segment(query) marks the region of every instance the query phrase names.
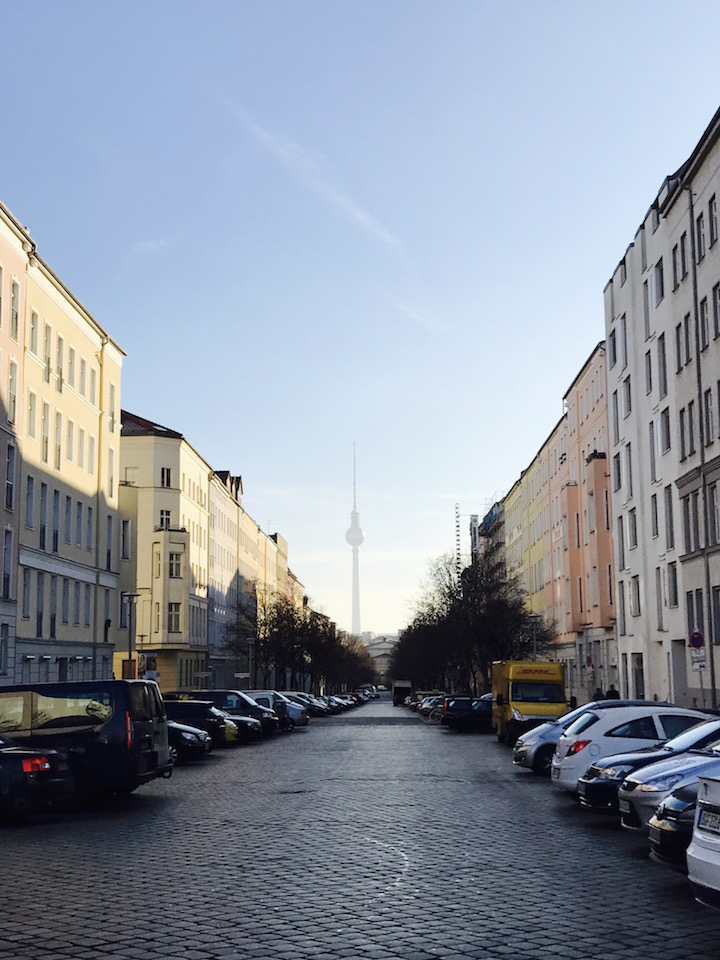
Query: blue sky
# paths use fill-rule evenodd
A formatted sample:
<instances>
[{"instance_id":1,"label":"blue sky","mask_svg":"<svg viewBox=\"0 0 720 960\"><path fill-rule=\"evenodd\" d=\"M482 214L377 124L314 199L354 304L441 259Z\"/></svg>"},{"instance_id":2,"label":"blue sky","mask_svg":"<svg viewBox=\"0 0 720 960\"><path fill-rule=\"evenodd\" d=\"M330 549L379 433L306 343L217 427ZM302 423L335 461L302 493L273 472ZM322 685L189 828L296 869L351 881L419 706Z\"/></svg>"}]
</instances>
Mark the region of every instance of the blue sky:
<instances>
[{"instance_id":1,"label":"blue sky","mask_svg":"<svg viewBox=\"0 0 720 960\"><path fill-rule=\"evenodd\" d=\"M602 291L666 175L685 161L720 103L716 53L720 8L711 2L466 2L462 0L308 0L190 3L179 0L56 3L39 0L3 5L1 200L29 227L41 255L124 349L122 406L180 431L213 466L243 475L245 508L266 531L279 531L289 542L290 564L316 606L349 630L351 613L351 552L344 539L352 506L353 443L357 454L358 509L367 540L360 551L362 628L379 633L396 631L409 621L430 561L455 547L455 503L460 507L464 548L469 514L482 513L518 479L561 415L563 395L604 331Z\"/></svg>"}]
</instances>

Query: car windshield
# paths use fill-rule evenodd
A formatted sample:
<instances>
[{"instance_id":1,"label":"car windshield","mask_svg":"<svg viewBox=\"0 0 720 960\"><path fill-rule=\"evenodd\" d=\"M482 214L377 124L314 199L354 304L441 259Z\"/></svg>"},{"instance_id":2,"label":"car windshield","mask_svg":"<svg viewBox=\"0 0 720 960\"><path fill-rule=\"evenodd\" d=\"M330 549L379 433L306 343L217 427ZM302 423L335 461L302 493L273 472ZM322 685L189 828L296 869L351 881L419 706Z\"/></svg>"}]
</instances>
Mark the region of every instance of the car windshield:
<instances>
[{"instance_id":1,"label":"car windshield","mask_svg":"<svg viewBox=\"0 0 720 960\"><path fill-rule=\"evenodd\" d=\"M512 697L513 701L530 702L563 703L565 699L565 692L562 685L558 684L538 682L519 681L512 683Z\"/></svg>"},{"instance_id":2,"label":"car windshield","mask_svg":"<svg viewBox=\"0 0 720 960\"><path fill-rule=\"evenodd\" d=\"M683 752L697 746L699 742L705 738L714 734L720 737L720 720L714 720L712 721L703 721L694 725L677 736L670 739L663 745L663 749L672 751Z\"/></svg>"}]
</instances>

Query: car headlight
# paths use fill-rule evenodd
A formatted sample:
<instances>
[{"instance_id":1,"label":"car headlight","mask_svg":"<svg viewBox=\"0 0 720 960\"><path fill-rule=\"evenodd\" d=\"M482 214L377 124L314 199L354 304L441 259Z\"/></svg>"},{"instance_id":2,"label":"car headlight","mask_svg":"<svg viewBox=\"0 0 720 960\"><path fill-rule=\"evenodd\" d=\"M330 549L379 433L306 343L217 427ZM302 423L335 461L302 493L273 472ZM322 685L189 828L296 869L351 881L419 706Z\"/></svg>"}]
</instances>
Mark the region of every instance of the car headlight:
<instances>
[{"instance_id":1,"label":"car headlight","mask_svg":"<svg viewBox=\"0 0 720 960\"><path fill-rule=\"evenodd\" d=\"M515 708L513 708L512 713L512 718L515 720L519 721L523 721L524 719L523 715L520 711Z\"/></svg>"},{"instance_id":2,"label":"car headlight","mask_svg":"<svg viewBox=\"0 0 720 960\"><path fill-rule=\"evenodd\" d=\"M619 764L597 769L596 779L601 780L623 780L627 774L632 771L633 766L629 764Z\"/></svg>"},{"instance_id":3,"label":"car headlight","mask_svg":"<svg viewBox=\"0 0 720 960\"><path fill-rule=\"evenodd\" d=\"M640 784L639 791L652 793L657 792L670 792L683 778L682 774L670 775Z\"/></svg>"},{"instance_id":4,"label":"car headlight","mask_svg":"<svg viewBox=\"0 0 720 960\"><path fill-rule=\"evenodd\" d=\"M186 732L182 732L181 737L185 740L189 741L193 741L197 739L195 734L190 733Z\"/></svg>"}]
</instances>

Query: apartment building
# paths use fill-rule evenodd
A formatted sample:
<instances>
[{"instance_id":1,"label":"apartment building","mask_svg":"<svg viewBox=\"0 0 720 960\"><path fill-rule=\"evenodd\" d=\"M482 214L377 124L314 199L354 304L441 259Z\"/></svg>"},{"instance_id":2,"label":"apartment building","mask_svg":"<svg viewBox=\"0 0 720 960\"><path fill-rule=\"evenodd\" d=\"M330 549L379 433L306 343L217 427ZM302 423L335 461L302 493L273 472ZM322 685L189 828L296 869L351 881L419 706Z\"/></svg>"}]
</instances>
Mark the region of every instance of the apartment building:
<instances>
[{"instance_id":1,"label":"apartment building","mask_svg":"<svg viewBox=\"0 0 720 960\"><path fill-rule=\"evenodd\" d=\"M717 705L717 645L720 638L720 549L717 483L720 478L720 244L718 240L717 198L720 194L720 114L718 110L687 161L664 182L605 290L605 315L608 350L608 389L611 395L612 501L616 541L616 596L623 693L656 696L689 705ZM688 644L693 633L703 644L694 654Z\"/></svg>"},{"instance_id":2,"label":"apartment building","mask_svg":"<svg viewBox=\"0 0 720 960\"><path fill-rule=\"evenodd\" d=\"M119 408L123 352L39 256L32 238L5 207L0 207L0 446L5 475L2 599L0 603L0 682L111 677L115 625L111 612L119 595L117 469L119 461Z\"/></svg>"},{"instance_id":3,"label":"apartment building","mask_svg":"<svg viewBox=\"0 0 720 960\"><path fill-rule=\"evenodd\" d=\"M604 689L618 682L618 659L615 635L614 580L607 449L608 423L606 388L605 343L598 343L563 398L565 412L502 502L502 511L496 503L480 525L481 532L495 541L503 535L508 574L518 579L527 594L527 611L555 632L553 657L565 663L569 695L576 696L580 702L590 699L598 686Z\"/></svg>"}]
</instances>

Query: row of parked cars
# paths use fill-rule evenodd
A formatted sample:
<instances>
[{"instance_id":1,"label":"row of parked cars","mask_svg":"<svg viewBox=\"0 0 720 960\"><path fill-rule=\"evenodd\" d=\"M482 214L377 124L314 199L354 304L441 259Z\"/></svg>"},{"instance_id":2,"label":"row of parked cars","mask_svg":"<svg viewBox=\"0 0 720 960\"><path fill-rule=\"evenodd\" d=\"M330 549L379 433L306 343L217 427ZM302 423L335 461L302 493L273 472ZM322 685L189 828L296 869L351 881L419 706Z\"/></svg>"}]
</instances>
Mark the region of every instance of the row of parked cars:
<instances>
[{"instance_id":1,"label":"row of parked cars","mask_svg":"<svg viewBox=\"0 0 720 960\"><path fill-rule=\"evenodd\" d=\"M590 702L567 712L555 721L542 724L522 734L513 747L513 762L538 774L549 774L553 791L575 798L588 812L616 819L624 829L647 834L651 859L687 874L697 900L720 908L720 718L707 712L654 701L605 700Z\"/></svg>"},{"instance_id":2,"label":"row of parked cars","mask_svg":"<svg viewBox=\"0 0 720 960\"><path fill-rule=\"evenodd\" d=\"M100 680L30 684L0 688L0 822L79 799L91 799L104 794L127 793L158 777L171 777L174 765L207 755L213 748L249 742L308 723L310 716L322 716L351 709L377 693L369 689L353 694L317 697L301 692L218 690L176 691L163 695L153 681Z\"/></svg>"},{"instance_id":3,"label":"row of parked cars","mask_svg":"<svg viewBox=\"0 0 720 960\"><path fill-rule=\"evenodd\" d=\"M570 796L592 813L616 819L625 830L646 834L652 859L687 874L695 896L701 902L720 909L720 717L710 712L656 701L603 699L575 707L557 719L542 723L523 733L513 745L513 764L550 778L554 792ZM492 731L492 695L447 694L435 692L406 698L405 705L425 718L459 730Z\"/></svg>"}]
</instances>

